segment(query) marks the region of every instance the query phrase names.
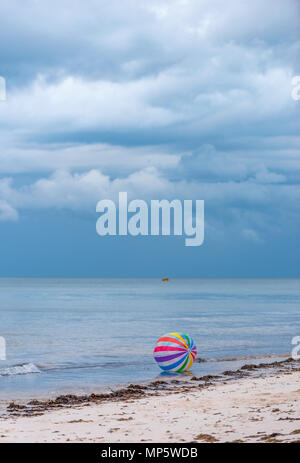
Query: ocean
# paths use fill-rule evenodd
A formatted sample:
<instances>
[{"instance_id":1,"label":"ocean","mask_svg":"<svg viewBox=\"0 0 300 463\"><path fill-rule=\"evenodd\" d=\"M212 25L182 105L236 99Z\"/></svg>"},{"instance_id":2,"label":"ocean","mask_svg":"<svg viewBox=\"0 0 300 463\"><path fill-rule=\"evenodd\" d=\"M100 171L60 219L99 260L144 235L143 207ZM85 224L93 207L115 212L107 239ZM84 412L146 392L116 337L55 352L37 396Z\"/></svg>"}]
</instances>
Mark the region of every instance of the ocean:
<instances>
[{"instance_id":1,"label":"ocean","mask_svg":"<svg viewBox=\"0 0 300 463\"><path fill-rule=\"evenodd\" d=\"M25 397L43 397L69 392L84 393L110 389L126 383L146 381L163 375L153 359L153 350L156 340L167 332L185 332L193 338L197 346L198 356L204 362L195 362L191 370L192 374L199 375L218 372L238 366L242 363L257 362L267 357L278 358L282 355L290 355L292 348L292 337L300 335L300 280L292 279L171 279L168 283L155 279L1 279L0 281L0 336L6 339L6 360L0 360L0 400Z\"/></svg>"}]
</instances>

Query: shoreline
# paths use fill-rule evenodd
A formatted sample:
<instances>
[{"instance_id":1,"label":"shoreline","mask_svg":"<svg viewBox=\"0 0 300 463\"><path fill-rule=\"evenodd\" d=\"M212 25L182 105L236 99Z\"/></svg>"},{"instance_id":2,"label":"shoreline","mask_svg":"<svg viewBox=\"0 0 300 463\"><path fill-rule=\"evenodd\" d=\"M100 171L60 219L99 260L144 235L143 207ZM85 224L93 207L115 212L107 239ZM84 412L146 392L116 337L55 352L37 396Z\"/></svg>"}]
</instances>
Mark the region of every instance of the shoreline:
<instances>
[{"instance_id":1,"label":"shoreline","mask_svg":"<svg viewBox=\"0 0 300 463\"><path fill-rule=\"evenodd\" d=\"M162 379L170 382L171 377L177 376L177 373L165 373L156 368L156 373L149 374L144 377L132 377L131 379L108 382L94 382L91 384L69 384L51 389L37 386L31 389L23 389L21 384L17 387L13 388L8 391L7 385L4 385L4 389L0 387L0 416L1 418L1 409L8 403L13 401L20 402L35 400L46 401L64 395L88 395L96 391L103 393L122 388L126 388L130 383L135 383L147 385L156 380ZM265 354L233 357L215 358L207 358L197 357L191 370L178 376L184 379L184 375L189 376L221 375L227 369L233 370L240 368L249 362L257 364L285 360L291 355L288 353L283 354L275 353L271 354ZM56 371L52 366L50 369L37 363L21 363L7 366L0 368L0 386L2 381L10 381L12 380L21 382L23 377L25 381L30 377L34 376L43 377L49 372ZM24 373L14 372L23 368L25 370L32 369ZM86 365L85 368L92 368L100 365ZM77 368L83 368L82 366Z\"/></svg>"},{"instance_id":2,"label":"shoreline","mask_svg":"<svg viewBox=\"0 0 300 463\"><path fill-rule=\"evenodd\" d=\"M127 388L130 394L135 387L139 390L155 390L158 386L171 387L172 390L176 390L176 385L180 385L184 384L184 387L191 387L195 379L207 381L208 377L212 382L223 378L227 380L230 372L232 372L232 376L238 375L243 376L247 376L247 370L253 373L276 367L280 365L290 364L295 361L286 354L241 357L218 359L211 359L197 358L195 363L206 364L220 363L226 368L219 371L207 371L198 377L193 370L188 372L178 373L171 372L167 373L161 373L151 378L141 380L118 383L107 384L91 387L86 391L65 388L49 394L44 392L35 396L34 395L11 397L0 399L0 405L6 407L10 404L14 403L23 408L25 411L30 412L30 408L25 405L35 403L42 408L52 407L56 404L61 405L65 404L72 405L72 400L74 405L84 402L92 401L96 399L105 400L126 395L124 392ZM252 364L243 363L247 361L257 362ZM2 417L0 408L0 419ZM272 358L273 362L269 362Z\"/></svg>"},{"instance_id":3,"label":"shoreline","mask_svg":"<svg viewBox=\"0 0 300 463\"><path fill-rule=\"evenodd\" d=\"M300 441L300 385L299 380L300 362L289 358L279 362L255 364L247 364L237 370L226 371L221 375L212 375L175 379L169 381L159 380L153 381L148 384L132 384L124 388L105 394L75 395L69 394L45 401L35 400L25 403L11 402L0 419L0 442L79 442L83 441L92 442L232 442L236 441L249 442L264 442L273 441L291 442ZM156 421L160 424L156 430L151 428ZM182 429L180 439L178 435L178 429Z\"/></svg>"}]
</instances>

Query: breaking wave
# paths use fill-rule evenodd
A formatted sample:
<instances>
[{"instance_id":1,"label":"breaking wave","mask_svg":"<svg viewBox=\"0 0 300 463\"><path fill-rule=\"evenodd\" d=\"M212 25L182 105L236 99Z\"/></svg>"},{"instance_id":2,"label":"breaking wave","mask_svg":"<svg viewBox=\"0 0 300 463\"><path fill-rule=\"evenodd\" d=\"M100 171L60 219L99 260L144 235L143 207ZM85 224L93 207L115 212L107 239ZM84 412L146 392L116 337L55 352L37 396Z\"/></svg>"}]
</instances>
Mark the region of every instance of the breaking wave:
<instances>
[{"instance_id":1,"label":"breaking wave","mask_svg":"<svg viewBox=\"0 0 300 463\"><path fill-rule=\"evenodd\" d=\"M27 363L29 364L22 364L8 367L0 369L0 377L3 376L9 376L20 375L36 373L41 373L41 371L36 365L32 363Z\"/></svg>"}]
</instances>

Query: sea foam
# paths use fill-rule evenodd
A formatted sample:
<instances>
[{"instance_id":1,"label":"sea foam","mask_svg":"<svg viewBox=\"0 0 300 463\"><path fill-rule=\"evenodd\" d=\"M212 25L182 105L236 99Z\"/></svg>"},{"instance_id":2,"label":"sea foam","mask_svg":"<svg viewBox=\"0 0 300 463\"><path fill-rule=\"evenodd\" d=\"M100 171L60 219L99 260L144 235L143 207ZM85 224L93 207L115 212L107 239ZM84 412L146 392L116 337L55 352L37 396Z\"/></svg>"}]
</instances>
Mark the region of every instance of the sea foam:
<instances>
[{"instance_id":1,"label":"sea foam","mask_svg":"<svg viewBox=\"0 0 300 463\"><path fill-rule=\"evenodd\" d=\"M27 363L29 364L25 364L17 365L0 369L0 376L8 376L21 375L35 373L41 373L41 371L36 365L32 363Z\"/></svg>"}]
</instances>

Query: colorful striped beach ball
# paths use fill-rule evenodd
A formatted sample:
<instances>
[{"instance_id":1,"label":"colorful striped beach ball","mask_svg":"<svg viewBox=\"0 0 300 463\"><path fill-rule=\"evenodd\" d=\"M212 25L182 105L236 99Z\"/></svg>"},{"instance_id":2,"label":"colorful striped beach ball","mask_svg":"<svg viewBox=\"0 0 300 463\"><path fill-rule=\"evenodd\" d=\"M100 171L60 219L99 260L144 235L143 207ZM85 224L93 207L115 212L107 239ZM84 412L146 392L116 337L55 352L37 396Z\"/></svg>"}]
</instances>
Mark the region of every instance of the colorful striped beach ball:
<instances>
[{"instance_id":1,"label":"colorful striped beach ball","mask_svg":"<svg viewBox=\"0 0 300 463\"><path fill-rule=\"evenodd\" d=\"M196 347L191 337L183 333L168 333L158 339L158 340L154 349L154 358L162 370L167 371L180 372L187 371L192 365L196 357L197 353Z\"/></svg>"}]
</instances>

